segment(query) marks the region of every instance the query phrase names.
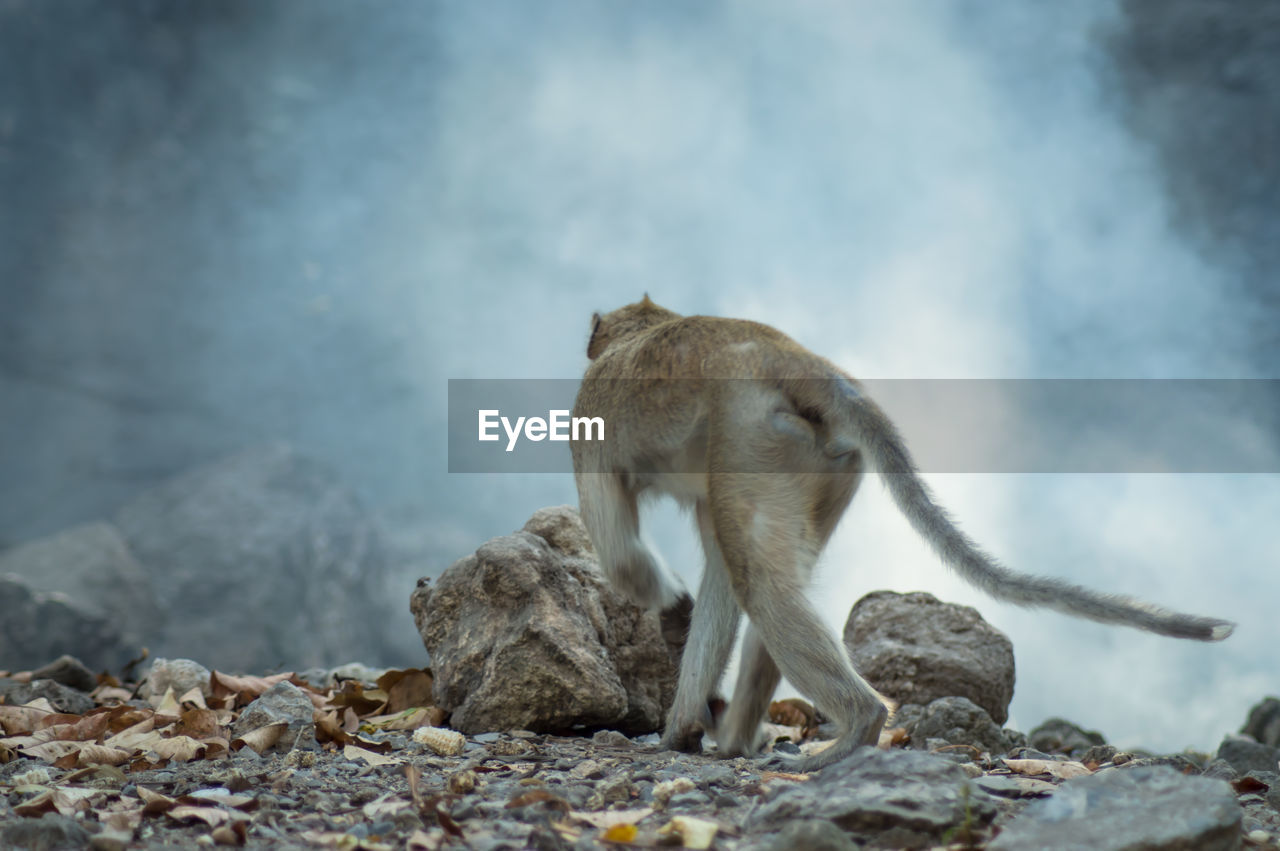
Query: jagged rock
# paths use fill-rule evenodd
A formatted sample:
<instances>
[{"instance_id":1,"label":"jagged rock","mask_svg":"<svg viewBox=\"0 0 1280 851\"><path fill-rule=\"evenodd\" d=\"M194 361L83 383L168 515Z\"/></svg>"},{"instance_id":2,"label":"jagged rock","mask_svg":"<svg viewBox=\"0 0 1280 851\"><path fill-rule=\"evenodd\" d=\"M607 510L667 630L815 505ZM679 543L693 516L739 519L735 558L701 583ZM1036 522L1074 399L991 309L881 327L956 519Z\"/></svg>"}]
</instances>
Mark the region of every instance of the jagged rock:
<instances>
[{"instance_id":1,"label":"jagged rock","mask_svg":"<svg viewBox=\"0 0 1280 851\"><path fill-rule=\"evenodd\" d=\"M24 704L41 697L46 698L54 708L60 712L78 714L89 712L94 706L93 699L87 694L49 679L37 679L25 684L8 679L0 679L0 696L6 703L15 705Z\"/></svg>"},{"instance_id":2,"label":"jagged rock","mask_svg":"<svg viewBox=\"0 0 1280 851\"><path fill-rule=\"evenodd\" d=\"M1099 732L1086 730L1066 720L1059 718L1049 718L1027 734L1027 742L1029 746L1048 754L1073 754L1078 751L1086 752L1092 747L1106 744L1105 738Z\"/></svg>"},{"instance_id":3,"label":"jagged rock","mask_svg":"<svg viewBox=\"0 0 1280 851\"><path fill-rule=\"evenodd\" d=\"M944 835L964 824L976 831L992 821L997 810L988 794L970 783L965 771L956 763L928 753L865 748L826 769L814 780L784 789L751 816L748 823L753 829L780 829L799 818L827 819L852 835L855 840L880 847L921 848L942 844Z\"/></svg>"},{"instance_id":4,"label":"jagged rock","mask_svg":"<svg viewBox=\"0 0 1280 851\"><path fill-rule=\"evenodd\" d=\"M940 697L963 696L979 706L999 725L1006 721L1014 687L1015 669L1012 645L1008 637L988 624L974 608L941 602L931 594L920 592L905 594L879 590L866 595L854 605L845 624L843 638L856 669L880 692L902 703L927 704Z\"/></svg>"},{"instance_id":5,"label":"jagged rock","mask_svg":"<svg viewBox=\"0 0 1280 851\"><path fill-rule=\"evenodd\" d=\"M274 684L245 708L232 728L233 736L241 736L264 725L285 722L289 725L278 741L277 747L286 750L296 747L313 750L317 745L314 733L314 705L307 693L288 681Z\"/></svg>"},{"instance_id":6,"label":"jagged rock","mask_svg":"<svg viewBox=\"0 0 1280 851\"><path fill-rule=\"evenodd\" d=\"M376 661L389 655L384 591L386 566L375 525L356 499L327 468L285 446L273 445L251 449L190 471L144 493L121 509L114 519L145 569L170 620L155 643L169 654L200 658L203 663L225 670L264 669L284 664L295 668L328 665L353 657Z\"/></svg>"},{"instance_id":7,"label":"jagged rock","mask_svg":"<svg viewBox=\"0 0 1280 851\"><path fill-rule=\"evenodd\" d=\"M92 692L97 685L97 676L78 659L69 655L63 655L48 664L33 671L31 675L33 680L46 679L82 692Z\"/></svg>"},{"instance_id":8,"label":"jagged rock","mask_svg":"<svg viewBox=\"0 0 1280 851\"><path fill-rule=\"evenodd\" d=\"M137 656L148 635L164 620L144 570L134 558L117 528L97 521L14 547L0 554L0 609L6 613L0 628L0 667L18 669L38 667L63 654L71 654L95 669L118 668Z\"/></svg>"},{"instance_id":9,"label":"jagged rock","mask_svg":"<svg viewBox=\"0 0 1280 851\"><path fill-rule=\"evenodd\" d=\"M451 726L468 734L519 728L537 731L563 731L576 725L612 728L635 736L659 728L674 692L675 667L661 636L657 619L614 593L600 573L584 529L575 509L564 506L537 511L521 531L491 540L444 572L434 590L422 583L411 598L411 609L433 663L435 703L452 712Z\"/></svg>"},{"instance_id":10,"label":"jagged rock","mask_svg":"<svg viewBox=\"0 0 1280 851\"><path fill-rule=\"evenodd\" d=\"M906 730L910 734L913 747L923 748L929 738L942 739L953 745L969 745L992 754L1002 754L1010 745L1004 732L981 707L964 697L948 697L936 700L924 707L920 717Z\"/></svg>"},{"instance_id":11,"label":"jagged rock","mask_svg":"<svg viewBox=\"0 0 1280 851\"><path fill-rule=\"evenodd\" d=\"M1260 771L1275 772L1280 761L1280 749L1265 745L1246 737L1236 736L1228 736L1221 744L1217 753L1217 758L1227 761L1239 774L1244 775L1251 771Z\"/></svg>"},{"instance_id":12,"label":"jagged rock","mask_svg":"<svg viewBox=\"0 0 1280 851\"><path fill-rule=\"evenodd\" d=\"M211 673L209 669L190 659L176 659L156 658L150 667L140 690L142 697L161 696L171 687L176 698L180 698L193 688L199 688L206 699L212 696Z\"/></svg>"},{"instance_id":13,"label":"jagged rock","mask_svg":"<svg viewBox=\"0 0 1280 851\"><path fill-rule=\"evenodd\" d=\"M1248 718L1240 732L1251 737L1262 744L1274 747L1280 747L1280 698L1268 697L1251 709Z\"/></svg>"},{"instance_id":14,"label":"jagged rock","mask_svg":"<svg viewBox=\"0 0 1280 851\"><path fill-rule=\"evenodd\" d=\"M1030 848L1046 851L1087 848L1097 851L1138 851L1142 849L1186 849L1190 851L1215 851L1240 848L1241 810L1230 787L1220 780L1185 775L1166 767L1145 767L1124 771L1108 771L1064 782L1052 796L1031 803L1008 823L999 836L986 847L991 851L1019 851Z\"/></svg>"}]
</instances>

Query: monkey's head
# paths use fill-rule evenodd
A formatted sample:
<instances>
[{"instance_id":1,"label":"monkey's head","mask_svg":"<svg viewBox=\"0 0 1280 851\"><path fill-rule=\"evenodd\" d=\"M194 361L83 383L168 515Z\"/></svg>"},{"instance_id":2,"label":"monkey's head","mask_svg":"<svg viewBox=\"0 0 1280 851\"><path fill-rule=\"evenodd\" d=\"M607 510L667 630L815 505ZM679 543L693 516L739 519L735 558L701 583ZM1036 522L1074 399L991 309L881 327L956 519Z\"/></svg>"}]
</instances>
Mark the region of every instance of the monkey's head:
<instances>
[{"instance_id":1,"label":"monkey's head","mask_svg":"<svg viewBox=\"0 0 1280 851\"><path fill-rule=\"evenodd\" d=\"M603 315L595 313L592 318L592 330L587 349L587 357L593 361L613 343L621 339L664 322L680 318L679 314L661 307L652 302L647 293L642 300Z\"/></svg>"}]
</instances>

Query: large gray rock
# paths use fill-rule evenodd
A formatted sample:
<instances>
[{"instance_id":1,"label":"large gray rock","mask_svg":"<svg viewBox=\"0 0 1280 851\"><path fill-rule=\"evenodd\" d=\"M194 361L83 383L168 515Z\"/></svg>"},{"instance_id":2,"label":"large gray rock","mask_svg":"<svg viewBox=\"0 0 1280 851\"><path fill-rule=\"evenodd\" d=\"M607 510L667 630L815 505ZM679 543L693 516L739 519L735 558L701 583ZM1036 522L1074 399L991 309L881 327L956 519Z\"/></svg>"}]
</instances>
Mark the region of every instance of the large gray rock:
<instances>
[{"instance_id":1,"label":"large gray rock","mask_svg":"<svg viewBox=\"0 0 1280 851\"><path fill-rule=\"evenodd\" d=\"M911 737L912 747L924 748L928 739L942 739L953 745L968 745L995 755L1002 753L1009 747L1008 738L999 725L995 724L985 710L964 697L950 697L937 699L924 707L919 719L906 728Z\"/></svg>"},{"instance_id":2,"label":"large gray rock","mask_svg":"<svg viewBox=\"0 0 1280 851\"><path fill-rule=\"evenodd\" d=\"M1277 772L1280 761L1280 749L1275 748L1255 741L1251 738L1239 736L1228 736L1221 744L1216 757L1227 762L1241 775L1254 771Z\"/></svg>"},{"instance_id":3,"label":"large gray rock","mask_svg":"<svg viewBox=\"0 0 1280 851\"><path fill-rule=\"evenodd\" d=\"M748 823L753 831L779 830L798 819L823 819L831 821L860 841L877 847L922 848L942 844L945 834L963 825L979 831L995 817L997 809L988 794L970 783L962 768L950 760L918 751L880 750L868 747L823 770L816 780L786 788L752 814Z\"/></svg>"},{"instance_id":4,"label":"large gray rock","mask_svg":"<svg viewBox=\"0 0 1280 851\"><path fill-rule=\"evenodd\" d=\"M258 728L275 723L284 723L288 725L284 734L278 740L275 747L286 750L294 748L313 749L317 746L314 723L314 705L306 691L286 681L271 686L245 708L232 727L232 736L242 736Z\"/></svg>"},{"instance_id":5,"label":"large gray rock","mask_svg":"<svg viewBox=\"0 0 1280 851\"><path fill-rule=\"evenodd\" d=\"M64 654L75 656L94 669L117 668L140 655L140 649L164 620L144 569L135 559L118 530L110 524L95 521L12 548L0 554L0 610L6 613L0 621L0 668L23 669L36 667Z\"/></svg>"},{"instance_id":6,"label":"large gray rock","mask_svg":"<svg viewBox=\"0 0 1280 851\"><path fill-rule=\"evenodd\" d=\"M920 592L904 594L879 590L866 595L853 606L844 628L843 639L856 669L882 693L902 703L926 705L938 698L953 696L965 697L984 709L998 725L1008 719L1008 707L1013 695L1015 674L1013 649L1009 638L988 624L974 608L941 602L931 594Z\"/></svg>"},{"instance_id":7,"label":"large gray rock","mask_svg":"<svg viewBox=\"0 0 1280 851\"><path fill-rule=\"evenodd\" d=\"M432 661L435 703L452 712L451 726L466 733L509 730L562 731L576 726L609 727L634 735L658 730L673 696L676 668L660 633L658 619L616 594L600 573L584 527L574 509L564 506L539 510L521 531L491 540L443 572L434 591L424 582L414 593L410 606Z\"/></svg>"},{"instance_id":8,"label":"large gray rock","mask_svg":"<svg viewBox=\"0 0 1280 851\"><path fill-rule=\"evenodd\" d=\"M1245 724L1240 732L1249 736L1261 743L1273 747L1280 747L1280 698L1268 697L1251 709Z\"/></svg>"},{"instance_id":9,"label":"large gray rock","mask_svg":"<svg viewBox=\"0 0 1280 851\"><path fill-rule=\"evenodd\" d=\"M169 621L154 643L167 655L193 657L214 668L256 670L282 665L299 668L334 664L355 657L376 663L391 652L386 632L390 611L385 592L386 566L375 525L356 499L327 468L280 444L248 450L191 471L140 495L117 513L115 521L147 573Z\"/></svg>"},{"instance_id":10,"label":"large gray rock","mask_svg":"<svg viewBox=\"0 0 1280 851\"><path fill-rule=\"evenodd\" d=\"M1109 771L1064 782L1052 796L1031 803L987 846L990 851L1019 851L1030 848L1052 851L1087 848L1093 851L1148 851L1153 848L1171 851L1223 851L1240 848L1242 811L1231 788L1222 780L1184 775L1167 767L1161 766Z\"/></svg>"}]
</instances>

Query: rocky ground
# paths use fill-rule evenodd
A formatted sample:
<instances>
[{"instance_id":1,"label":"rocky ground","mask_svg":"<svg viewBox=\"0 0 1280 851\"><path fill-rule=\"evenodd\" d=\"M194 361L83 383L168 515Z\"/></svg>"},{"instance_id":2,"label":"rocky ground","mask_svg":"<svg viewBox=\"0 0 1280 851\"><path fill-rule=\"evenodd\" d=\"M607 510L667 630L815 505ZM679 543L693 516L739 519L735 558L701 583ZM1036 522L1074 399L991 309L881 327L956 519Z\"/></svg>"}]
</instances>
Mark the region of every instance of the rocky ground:
<instances>
[{"instance_id":1,"label":"rocky ground","mask_svg":"<svg viewBox=\"0 0 1280 851\"><path fill-rule=\"evenodd\" d=\"M711 740L699 755L660 750L655 732L670 705L680 648L665 624L618 596L603 579L577 512L565 506L538 510L520 531L491 540L412 593L410 605L432 667L376 670L359 665L257 676L232 675L188 659L139 660L118 676L96 674L70 655L31 671L0 673L0 848L150 848L222 845L256 848L422 849L540 849L673 846L727 849L958 848L1023 849L1280 849L1280 698L1265 698L1215 755L1119 753L1101 735L1056 718L1025 734L1004 727L1015 682L1014 647L972 608L946 603L926 594L871 593L852 608L843 635L855 666L898 707L878 745L809 776L788 770L788 757L820 748L836 733L803 699L780 700L769 709L765 758L717 759Z\"/></svg>"},{"instance_id":2,"label":"rocky ground","mask_svg":"<svg viewBox=\"0 0 1280 851\"><path fill-rule=\"evenodd\" d=\"M773 725L777 753L769 760L725 759L660 750L653 734L633 738L608 730L560 736L515 730L466 736L440 727L439 710L405 703L429 703L430 675L425 671L373 672L356 666L299 676L235 677L205 670L190 660L157 660L141 685L99 682L70 659L43 671L0 677L0 717L5 733L0 749L0 847L125 849L225 845L255 848L420 849L546 849L668 845L724 849L893 847L898 848L1197 848L1280 847L1280 788L1275 749L1257 740L1277 731L1280 701L1271 699L1257 707L1243 735L1226 741L1216 758L1194 753L1159 756L1119 753L1098 735L1058 720L1025 735L1004 729L994 747L974 743L991 734L986 713L964 697L904 706L881 743L817 774L793 774L779 764L788 754L819 747L829 728ZM796 701L774 706L777 721L794 721L807 707Z\"/></svg>"}]
</instances>

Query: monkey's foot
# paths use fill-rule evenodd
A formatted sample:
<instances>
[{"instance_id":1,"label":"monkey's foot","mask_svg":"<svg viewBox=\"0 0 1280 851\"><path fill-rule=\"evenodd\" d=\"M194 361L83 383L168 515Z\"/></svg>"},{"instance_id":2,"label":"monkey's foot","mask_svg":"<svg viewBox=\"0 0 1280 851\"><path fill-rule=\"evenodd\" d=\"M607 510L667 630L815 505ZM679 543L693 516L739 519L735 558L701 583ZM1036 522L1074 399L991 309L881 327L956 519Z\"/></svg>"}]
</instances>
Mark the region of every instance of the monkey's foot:
<instances>
[{"instance_id":1,"label":"monkey's foot","mask_svg":"<svg viewBox=\"0 0 1280 851\"><path fill-rule=\"evenodd\" d=\"M681 729L669 728L663 735L658 746L664 750L672 750L687 753L701 753L702 749L703 729L699 724Z\"/></svg>"},{"instance_id":2,"label":"monkey's foot","mask_svg":"<svg viewBox=\"0 0 1280 851\"><path fill-rule=\"evenodd\" d=\"M659 620L662 635L672 659L678 667L681 661L689 630L694 602L689 594L685 593L680 595L672 605L660 611Z\"/></svg>"}]
</instances>

